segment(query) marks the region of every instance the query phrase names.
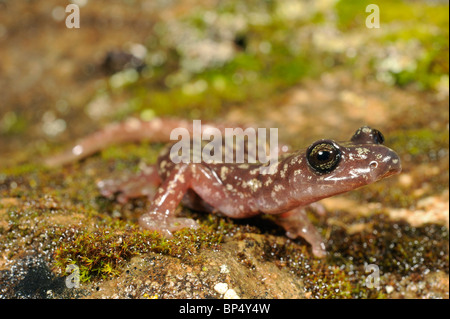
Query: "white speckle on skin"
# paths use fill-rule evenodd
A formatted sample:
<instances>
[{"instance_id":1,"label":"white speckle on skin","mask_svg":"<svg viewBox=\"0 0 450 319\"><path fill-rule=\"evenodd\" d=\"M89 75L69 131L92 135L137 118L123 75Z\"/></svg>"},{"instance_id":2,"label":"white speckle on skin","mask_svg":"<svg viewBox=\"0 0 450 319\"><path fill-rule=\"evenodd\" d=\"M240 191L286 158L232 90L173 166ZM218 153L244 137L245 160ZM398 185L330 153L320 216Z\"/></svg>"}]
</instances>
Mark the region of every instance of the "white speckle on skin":
<instances>
[{"instance_id":1,"label":"white speckle on skin","mask_svg":"<svg viewBox=\"0 0 450 319\"><path fill-rule=\"evenodd\" d=\"M286 173L288 168L288 164L284 164L283 168L280 172L280 176L284 179L286 177Z\"/></svg>"},{"instance_id":2,"label":"white speckle on skin","mask_svg":"<svg viewBox=\"0 0 450 319\"><path fill-rule=\"evenodd\" d=\"M356 148L356 150L358 153L358 155L362 157L362 156L367 154L370 153L370 150L366 148Z\"/></svg>"},{"instance_id":3,"label":"white speckle on skin","mask_svg":"<svg viewBox=\"0 0 450 319\"><path fill-rule=\"evenodd\" d=\"M227 178L229 170L229 168L225 166L222 166L220 172L220 176L222 180L225 180Z\"/></svg>"},{"instance_id":4,"label":"white speckle on skin","mask_svg":"<svg viewBox=\"0 0 450 319\"><path fill-rule=\"evenodd\" d=\"M261 182L257 179L253 179L249 181L247 182L249 183L247 183L250 188L253 192L257 191L261 186Z\"/></svg>"},{"instance_id":5,"label":"white speckle on skin","mask_svg":"<svg viewBox=\"0 0 450 319\"><path fill-rule=\"evenodd\" d=\"M259 167L259 172L264 175L267 174L276 174L278 171L278 165L279 163L277 161L273 163L272 162L268 162L268 163L263 165Z\"/></svg>"},{"instance_id":6,"label":"white speckle on skin","mask_svg":"<svg viewBox=\"0 0 450 319\"><path fill-rule=\"evenodd\" d=\"M362 130L363 133L370 134L372 130L368 127L363 127Z\"/></svg>"},{"instance_id":7,"label":"white speckle on skin","mask_svg":"<svg viewBox=\"0 0 450 319\"><path fill-rule=\"evenodd\" d=\"M284 201L280 198L283 196L279 196L278 193L274 190L272 190L271 195L272 200L276 202L277 204L278 205L282 203Z\"/></svg>"}]
</instances>

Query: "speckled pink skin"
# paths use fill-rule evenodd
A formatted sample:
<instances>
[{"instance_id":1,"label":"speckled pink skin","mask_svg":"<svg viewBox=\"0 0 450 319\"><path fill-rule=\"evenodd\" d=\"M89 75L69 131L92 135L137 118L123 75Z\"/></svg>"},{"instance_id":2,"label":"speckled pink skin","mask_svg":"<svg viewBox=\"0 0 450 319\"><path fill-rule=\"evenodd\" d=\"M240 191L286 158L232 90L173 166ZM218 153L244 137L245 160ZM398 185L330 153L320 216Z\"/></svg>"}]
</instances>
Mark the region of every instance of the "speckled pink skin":
<instances>
[{"instance_id":1,"label":"speckled pink skin","mask_svg":"<svg viewBox=\"0 0 450 319\"><path fill-rule=\"evenodd\" d=\"M262 213L276 215L276 222L284 228L288 237L293 238L301 237L311 244L314 255L318 257L326 256L325 241L307 218L304 207L321 199L343 193L374 182L397 173L401 171L400 159L394 151L382 145L382 134L368 127L361 127L349 142L339 143L332 140L320 140L312 145L323 144L332 145L339 154L338 164L330 171L317 171L308 159L308 150L302 150L289 154L284 154L274 166L272 174L262 174L260 168L268 164L230 163L172 163L166 150L158 159L157 169L151 168L130 180L124 182L110 181L101 181L99 186L103 195L110 196L120 192L119 199L125 202L128 198L145 195L153 198L150 211L140 217L139 223L144 228L158 231L169 237L175 231L185 227L196 228L197 224L193 219L175 217L176 207L181 203L193 209L211 212L218 212L232 218L246 218Z\"/></svg>"}]
</instances>

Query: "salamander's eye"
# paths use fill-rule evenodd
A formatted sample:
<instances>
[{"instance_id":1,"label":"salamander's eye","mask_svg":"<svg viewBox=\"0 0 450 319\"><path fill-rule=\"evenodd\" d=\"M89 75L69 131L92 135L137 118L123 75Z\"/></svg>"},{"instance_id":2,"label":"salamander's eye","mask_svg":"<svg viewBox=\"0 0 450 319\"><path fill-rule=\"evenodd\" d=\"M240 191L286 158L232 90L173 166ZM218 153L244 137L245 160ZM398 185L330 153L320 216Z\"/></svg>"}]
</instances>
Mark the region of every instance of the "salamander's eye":
<instances>
[{"instance_id":1,"label":"salamander's eye","mask_svg":"<svg viewBox=\"0 0 450 319\"><path fill-rule=\"evenodd\" d=\"M383 135L379 130L373 129L372 131L374 142L377 144L383 144L385 140L385 139Z\"/></svg>"},{"instance_id":2,"label":"salamander's eye","mask_svg":"<svg viewBox=\"0 0 450 319\"><path fill-rule=\"evenodd\" d=\"M313 144L309 147L307 151L306 156L308 163L317 173L322 174L328 173L332 171L336 168L339 163L341 155L341 152L337 146L333 143L329 141L320 141Z\"/></svg>"},{"instance_id":3,"label":"salamander's eye","mask_svg":"<svg viewBox=\"0 0 450 319\"><path fill-rule=\"evenodd\" d=\"M375 129L373 129L367 126L362 126L364 127L359 128L352 137L351 140L353 143L362 144L383 144L385 140L383 135L379 130Z\"/></svg>"}]
</instances>

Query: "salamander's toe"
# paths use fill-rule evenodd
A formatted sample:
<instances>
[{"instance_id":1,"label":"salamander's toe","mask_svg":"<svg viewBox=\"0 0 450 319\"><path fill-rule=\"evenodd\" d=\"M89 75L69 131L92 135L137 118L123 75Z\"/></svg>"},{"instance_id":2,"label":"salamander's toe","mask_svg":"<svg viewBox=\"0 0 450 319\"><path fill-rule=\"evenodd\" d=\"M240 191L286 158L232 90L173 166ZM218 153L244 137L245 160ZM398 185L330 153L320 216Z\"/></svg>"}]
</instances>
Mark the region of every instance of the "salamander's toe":
<instances>
[{"instance_id":1,"label":"salamander's toe","mask_svg":"<svg viewBox=\"0 0 450 319\"><path fill-rule=\"evenodd\" d=\"M194 220L189 218L181 218L170 216L165 215L167 214L154 212L150 212L143 215L139 218L139 223L142 228L153 231L156 231L160 233L165 237L169 238L173 236L173 232L177 231L184 228L190 228L195 229L199 227L198 223Z\"/></svg>"},{"instance_id":2,"label":"salamander's toe","mask_svg":"<svg viewBox=\"0 0 450 319\"><path fill-rule=\"evenodd\" d=\"M301 207L288 212L277 216L276 223L283 227L286 231L286 236L293 239L301 237L307 241L312 247L312 251L314 255L319 258L323 258L327 255L325 241L317 230L307 217L306 213L302 207Z\"/></svg>"}]
</instances>

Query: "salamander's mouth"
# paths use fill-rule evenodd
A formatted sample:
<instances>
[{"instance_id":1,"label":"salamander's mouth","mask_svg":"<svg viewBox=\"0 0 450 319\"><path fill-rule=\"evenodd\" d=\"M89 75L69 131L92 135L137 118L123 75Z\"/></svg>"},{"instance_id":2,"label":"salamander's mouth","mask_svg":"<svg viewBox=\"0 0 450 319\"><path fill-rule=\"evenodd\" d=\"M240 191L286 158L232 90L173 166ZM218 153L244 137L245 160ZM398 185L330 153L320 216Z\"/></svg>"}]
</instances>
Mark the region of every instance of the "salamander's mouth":
<instances>
[{"instance_id":1,"label":"salamander's mouth","mask_svg":"<svg viewBox=\"0 0 450 319\"><path fill-rule=\"evenodd\" d=\"M389 170L380 177L380 179L386 178L391 176L394 175L399 174L402 170L401 166L397 167L399 168L393 168Z\"/></svg>"},{"instance_id":2,"label":"salamander's mouth","mask_svg":"<svg viewBox=\"0 0 450 319\"><path fill-rule=\"evenodd\" d=\"M369 165L371 170L371 174L376 180L380 180L400 173L402 169L400 159L394 151L390 150L385 155L381 161L372 161Z\"/></svg>"}]
</instances>

